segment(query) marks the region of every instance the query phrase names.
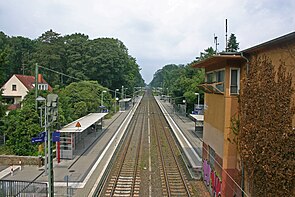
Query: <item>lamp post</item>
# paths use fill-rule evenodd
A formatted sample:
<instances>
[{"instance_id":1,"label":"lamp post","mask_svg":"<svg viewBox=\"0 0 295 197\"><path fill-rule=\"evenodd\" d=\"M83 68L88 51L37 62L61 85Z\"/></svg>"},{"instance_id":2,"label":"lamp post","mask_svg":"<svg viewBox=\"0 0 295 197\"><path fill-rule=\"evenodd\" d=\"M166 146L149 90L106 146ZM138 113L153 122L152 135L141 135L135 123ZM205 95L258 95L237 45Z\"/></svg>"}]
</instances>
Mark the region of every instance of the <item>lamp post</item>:
<instances>
[{"instance_id":1,"label":"lamp post","mask_svg":"<svg viewBox=\"0 0 295 197\"><path fill-rule=\"evenodd\" d=\"M107 91L103 90L101 96L101 106L103 106L103 93L107 93L105 92Z\"/></svg>"},{"instance_id":2,"label":"lamp post","mask_svg":"<svg viewBox=\"0 0 295 197\"><path fill-rule=\"evenodd\" d=\"M196 93L194 94L198 96L198 104L197 102L199 108L200 97L199 93Z\"/></svg>"},{"instance_id":3,"label":"lamp post","mask_svg":"<svg viewBox=\"0 0 295 197\"><path fill-rule=\"evenodd\" d=\"M115 89L115 112L116 114L116 109L117 99L116 92L120 90L119 89Z\"/></svg>"},{"instance_id":4,"label":"lamp post","mask_svg":"<svg viewBox=\"0 0 295 197\"><path fill-rule=\"evenodd\" d=\"M121 94L123 100L124 98L124 86L122 86L122 96Z\"/></svg>"},{"instance_id":5,"label":"lamp post","mask_svg":"<svg viewBox=\"0 0 295 197\"><path fill-rule=\"evenodd\" d=\"M187 107L186 100L183 100L183 102L185 105L185 116L186 114L186 109Z\"/></svg>"},{"instance_id":6,"label":"lamp post","mask_svg":"<svg viewBox=\"0 0 295 197\"><path fill-rule=\"evenodd\" d=\"M127 89L129 88L125 88L125 99L126 97Z\"/></svg>"},{"instance_id":7,"label":"lamp post","mask_svg":"<svg viewBox=\"0 0 295 197\"><path fill-rule=\"evenodd\" d=\"M45 102L44 113L45 113L44 116L45 116L44 120L45 136L44 145L45 161L44 167L45 169L45 176L49 175L48 174L47 167L47 139L48 135L47 137L47 112L46 99L44 97L40 96L39 95L36 99L36 102ZM40 108L41 112L40 110L41 117L40 115L41 121L41 127L43 126L42 123L42 107Z\"/></svg>"}]
</instances>

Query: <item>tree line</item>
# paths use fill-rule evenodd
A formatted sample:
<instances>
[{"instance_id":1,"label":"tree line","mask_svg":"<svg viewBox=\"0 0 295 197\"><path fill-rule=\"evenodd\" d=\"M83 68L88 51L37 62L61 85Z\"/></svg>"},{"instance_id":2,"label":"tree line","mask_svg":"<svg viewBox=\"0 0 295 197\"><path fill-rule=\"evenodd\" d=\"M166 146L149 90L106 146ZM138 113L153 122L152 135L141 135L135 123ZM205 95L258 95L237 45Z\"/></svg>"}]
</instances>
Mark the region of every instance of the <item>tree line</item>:
<instances>
[{"instance_id":1,"label":"tree line","mask_svg":"<svg viewBox=\"0 0 295 197\"><path fill-rule=\"evenodd\" d=\"M50 85L53 87L53 93L59 94L59 113L58 122L53 129L59 129L64 125L85 115L92 112L100 112L100 107L101 99L103 96L104 104L109 110L114 111L114 105L113 90L117 89L121 89L122 85L127 88L127 94L131 95L135 87L145 85L141 75L139 66L134 58L128 53L128 49L120 40L112 38L99 38L91 40L87 35L78 33L62 36L50 29L34 40L20 36L14 37L10 37L0 31L0 83L1 87L13 74L35 75L35 67L36 63L40 66L39 71ZM40 109L36 110L35 105L34 89L25 98L22 102L22 108L12 111L7 115L5 115L6 107L0 93L0 138L5 136L6 146L0 146L0 152L3 153L21 155L37 155L37 144L31 144L31 138L36 136L45 129L40 126ZM46 97L49 91L38 91L40 96ZM102 93L105 89L106 93ZM117 94L118 97L122 95Z\"/></svg>"},{"instance_id":2,"label":"tree line","mask_svg":"<svg viewBox=\"0 0 295 197\"><path fill-rule=\"evenodd\" d=\"M94 80L103 86L113 89L119 88L123 85L131 90L135 86L144 86L144 81L140 73L140 69L135 59L128 53L128 49L120 40L112 38L102 38L90 39L86 34L76 33L69 35L61 36L59 33L49 30L36 39L32 40L21 36L11 37L0 31L0 85L2 85L14 74L34 75L36 63L41 66L76 78L80 80ZM63 86L70 84L74 80L44 69L40 71L49 84Z\"/></svg>"}]
</instances>

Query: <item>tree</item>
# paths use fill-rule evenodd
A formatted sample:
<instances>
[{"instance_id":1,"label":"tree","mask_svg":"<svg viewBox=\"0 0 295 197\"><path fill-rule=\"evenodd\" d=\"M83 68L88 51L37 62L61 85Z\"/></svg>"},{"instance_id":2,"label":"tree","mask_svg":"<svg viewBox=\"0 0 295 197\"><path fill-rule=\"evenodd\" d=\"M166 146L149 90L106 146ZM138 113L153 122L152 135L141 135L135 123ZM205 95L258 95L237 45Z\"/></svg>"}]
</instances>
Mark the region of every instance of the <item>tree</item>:
<instances>
[{"instance_id":1,"label":"tree","mask_svg":"<svg viewBox=\"0 0 295 197\"><path fill-rule=\"evenodd\" d=\"M32 90L25 98L22 109L13 110L6 116L3 119L4 127L3 125L5 135L7 140L6 141L6 145L12 150L14 154L19 155L37 155L37 145L31 143L31 138L37 136L42 130L40 126L38 114L35 110L35 98L34 93Z\"/></svg>"},{"instance_id":2,"label":"tree","mask_svg":"<svg viewBox=\"0 0 295 197\"><path fill-rule=\"evenodd\" d=\"M66 58L66 65L64 65L67 74L71 76L76 77L83 80L88 80L87 74L89 73L94 74L91 72L94 72L93 68L88 68L87 65L87 61L89 60L89 56L87 54L90 49L88 47L88 36L83 34L77 33L70 35L66 35L64 38ZM65 83L70 84L73 80L69 78L61 83Z\"/></svg>"},{"instance_id":3,"label":"tree","mask_svg":"<svg viewBox=\"0 0 295 197\"><path fill-rule=\"evenodd\" d=\"M205 51L203 52L201 52L201 56L200 56L199 60L203 60L208 58L214 55L215 54L215 50L211 47L208 48L203 50Z\"/></svg>"},{"instance_id":4,"label":"tree","mask_svg":"<svg viewBox=\"0 0 295 197\"><path fill-rule=\"evenodd\" d=\"M174 98L179 98L175 100L176 104L181 103L184 98L187 100L187 106L189 111L193 109L193 106L196 101L196 97L195 92L203 92L196 86L203 82L205 74L203 69L195 69L191 67L191 64L185 65L187 66L181 65L170 64L165 66L162 68L156 71L152 80L149 86L155 87L159 87L163 88L162 93L167 94ZM208 54L212 52L210 48L207 49Z\"/></svg>"},{"instance_id":5,"label":"tree","mask_svg":"<svg viewBox=\"0 0 295 197\"><path fill-rule=\"evenodd\" d=\"M51 30L49 30L42 34L36 41L36 50L33 57L34 57L32 64L38 63L41 66L60 72L65 73L66 69L65 65L66 61L64 41L62 36L59 34ZM46 70L42 72L44 76L48 81L49 83L53 85L61 83L60 82L60 76Z\"/></svg>"},{"instance_id":6,"label":"tree","mask_svg":"<svg viewBox=\"0 0 295 197\"><path fill-rule=\"evenodd\" d=\"M235 34L232 33L230 36L230 37L227 44L227 51L230 52L237 52L239 48L239 43L237 41Z\"/></svg>"},{"instance_id":7,"label":"tree","mask_svg":"<svg viewBox=\"0 0 295 197\"><path fill-rule=\"evenodd\" d=\"M141 75L139 66L134 58L128 54L128 50L122 41L112 38L97 38L92 40L86 35L79 33L63 36L51 30L44 33L34 41L20 36L10 38L0 31L0 80L1 86L10 77L14 74L21 74L34 75L34 67L36 63L43 67L57 71L82 80L95 80L104 86L114 90L123 86L128 87L128 91L132 91L134 86L144 86L144 82ZM62 87L71 83L74 79L65 77L45 69L39 69L39 72L43 74L44 78L53 86L58 85Z\"/></svg>"},{"instance_id":8,"label":"tree","mask_svg":"<svg viewBox=\"0 0 295 197\"><path fill-rule=\"evenodd\" d=\"M99 84L95 81L82 81L80 82L74 82L62 89L58 91L60 105L61 107L59 110L59 116L60 116L59 120L62 125L66 124L75 120L92 112L99 112L99 108L100 104L102 91L107 89ZM111 96L109 92L103 94L104 100L104 104L109 110L112 107Z\"/></svg>"},{"instance_id":9,"label":"tree","mask_svg":"<svg viewBox=\"0 0 295 197\"><path fill-rule=\"evenodd\" d=\"M6 109L7 109L5 104L4 103L2 99L2 91L0 88L0 146L4 139L4 130L3 123L3 119L5 115Z\"/></svg>"}]
</instances>

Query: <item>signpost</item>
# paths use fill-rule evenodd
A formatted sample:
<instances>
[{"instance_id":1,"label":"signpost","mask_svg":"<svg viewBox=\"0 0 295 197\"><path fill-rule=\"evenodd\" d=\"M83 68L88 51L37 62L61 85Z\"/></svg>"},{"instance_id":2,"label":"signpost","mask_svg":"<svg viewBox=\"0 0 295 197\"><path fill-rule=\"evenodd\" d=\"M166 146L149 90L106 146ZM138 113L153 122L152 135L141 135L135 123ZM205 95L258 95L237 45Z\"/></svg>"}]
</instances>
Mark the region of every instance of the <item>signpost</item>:
<instances>
[{"instance_id":1,"label":"signpost","mask_svg":"<svg viewBox=\"0 0 295 197\"><path fill-rule=\"evenodd\" d=\"M44 132L40 132L42 133L39 133L38 137L33 137L31 140L32 143L34 143L43 142L41 143L45 142L45 137L46 133Z\"/></svg>"}]
</instances>

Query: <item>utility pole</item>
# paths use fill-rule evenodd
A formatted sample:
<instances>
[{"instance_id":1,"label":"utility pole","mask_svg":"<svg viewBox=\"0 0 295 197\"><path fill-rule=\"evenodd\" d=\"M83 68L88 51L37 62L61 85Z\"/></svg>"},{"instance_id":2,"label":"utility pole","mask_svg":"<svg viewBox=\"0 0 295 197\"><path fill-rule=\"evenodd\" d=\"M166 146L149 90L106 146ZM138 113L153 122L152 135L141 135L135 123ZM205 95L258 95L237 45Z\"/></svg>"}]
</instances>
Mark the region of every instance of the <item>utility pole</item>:
<instances>
[{"instance_id":1,"label":"utility pole","mask_svg":"<svg viewBox=\"0 0 295 197\"><path fill-rule=\"evenodd\" d=\"M228 29L227 22L227 18L225 21L225 31L226 43L225 41L226 46L225 50L227 53L228 49L228 45L227 32L228 32L227 27Z\"/></svg>"},{"instance_id":2,"label":"utility pole","mask_svg":"<svg viewBox=\"0 0 295 197\"><path fill-rule=\"evenodd\" d=\"M47 131L48 135L47 137L48 149L48 179L49 197L54 197L54 183L53 164L52 143L51 137L51 133L50 130L53 129L49 127ZM48 94L47 97L47 102L46 104L48 108L48 122L46 122L51 124L57 120L58 112L58 95L56 94Z\"/></svg>"},{"instance_id":3,"label":"utility pole","mask_svg":"<svg viewBox=\"0 0 295 197\"><path fill-rule=\"evenodd\" d=\"M37 112L38 108L38 101L36 100L38 96L38 65L36 62L35 67L35 98L36 102L35 100L36 104L35 102L36 110Z\"/></svg>"}]
</instances>

